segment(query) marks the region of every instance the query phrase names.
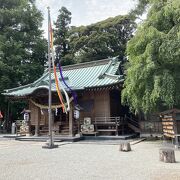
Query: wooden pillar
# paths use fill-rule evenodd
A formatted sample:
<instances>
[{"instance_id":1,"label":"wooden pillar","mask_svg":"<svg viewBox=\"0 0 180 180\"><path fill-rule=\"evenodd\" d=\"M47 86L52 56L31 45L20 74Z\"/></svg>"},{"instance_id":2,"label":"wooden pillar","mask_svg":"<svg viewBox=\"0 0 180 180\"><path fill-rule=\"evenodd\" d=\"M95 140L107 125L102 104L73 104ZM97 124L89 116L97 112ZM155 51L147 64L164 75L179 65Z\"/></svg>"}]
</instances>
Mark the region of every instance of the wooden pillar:
<instances>
[{"instance_id":1,"label":"wooden pillar","mask_svg":"<svg viewBox=\"0 0 180 180\"><path fill-rule=\"evenodd\" d=\"M11 126L13 122L12 123L12 119L10 119L10 101L8 98L7 103L7 107L8 105L7 110L7 118L6 125L5 123L6 129L7 131L11 129ZM3 128L4 128L4 127L3 126Z\"/></svg>"},{"instance_id":2,"label":"wooden pillar","mask_svg":"<svg viewBox=\"0 0 180 180\"><path fill-rule=\"evenodd\" d=\"M95 91L91 92L93 93L92 97L94 104L93 103L92 114L92 121L95 121ZM79 120L78 121L79 123ZM80 126L79 125L79 127L80 127ZM80 132L80 131L79 130L79 132Z\"/></svg>"},{"instance_id":3,"label":"wooden pillar","mask_svg":"<svg viewBox=\"0 0 180 180\"><path fill-rule=\"evenodd\" d=\"M39 136L39 128L41 116L41 114L39 107L37 112L38 114L36 121L35 128L35 135L33 136Z\"/></svg>"},{"instance_id":4,"label":"wooden pillar","mask_svg":"<svg viewBox=\"0 0 180 180\"><path fill-rule=\"evenodd\" d=\"M178 141L178 137L176 135L178 134L177 127L176 115L174 111L172 115L173 123L174 137L175 148L178 148L178 143L179 145Z\"/></svg>"},{"instance_id":5,"label":"wooden pillar","mask_svg":"<svg viewBox=\"0 0 180 180\"><path fill-rule=\"evenodd\" d=\"M73 125L74 127L73 116L73 107L71 102L70 106L69 117L69 136L74 136Z\"/></svg>"}]
</instances>

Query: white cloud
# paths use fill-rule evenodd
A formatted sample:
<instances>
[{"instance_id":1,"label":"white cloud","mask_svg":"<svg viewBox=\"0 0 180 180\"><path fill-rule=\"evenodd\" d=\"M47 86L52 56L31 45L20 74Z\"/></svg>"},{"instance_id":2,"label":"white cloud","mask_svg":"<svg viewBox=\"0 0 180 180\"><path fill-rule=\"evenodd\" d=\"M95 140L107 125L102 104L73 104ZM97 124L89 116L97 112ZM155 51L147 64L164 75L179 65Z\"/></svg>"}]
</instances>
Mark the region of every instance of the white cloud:
<instances>
[{"instance_id":1,"label":"white cloud","mask_svg":"<svg viewBox=\"0 0 180 180\"><path fill-rule=\"evenodd\" d=\"M94 0L86 0L87 7L86 16L89 22L92 23L102 20L103 20L109 17L113 17L121 14L122 15L127 14L128 11L132 8L133 8L134 4L129 2L133 0L120 0L122 1L116 0L110 0L112 1L106 0L98 0L100 1ZM95 1L96 3L93 2ZM98 5L97 3L98 1Z\"/></svg>"},{"instance_id":2,"label":"white cloud","mask_svg":"<svg viewBox=\"0 0 180 180\"><path fill-rule=\"evenodd\" d=\"M47 7L49 6L51 10L51 18L54 22L56 19L58 14L58 10L63 6L65 6L71 13L72 11L72 25L78 26L81 25L86 25L100 21L105 19L109 17L114 17L114 16L126 14L127 12L135 6L136 0L59 0L61 1L55 0L36 0L37 7L41 10L44 16L44 18L43 29L47 32ZM47 36L46 32L45 36Z\"/></svg>"}]
</instances>

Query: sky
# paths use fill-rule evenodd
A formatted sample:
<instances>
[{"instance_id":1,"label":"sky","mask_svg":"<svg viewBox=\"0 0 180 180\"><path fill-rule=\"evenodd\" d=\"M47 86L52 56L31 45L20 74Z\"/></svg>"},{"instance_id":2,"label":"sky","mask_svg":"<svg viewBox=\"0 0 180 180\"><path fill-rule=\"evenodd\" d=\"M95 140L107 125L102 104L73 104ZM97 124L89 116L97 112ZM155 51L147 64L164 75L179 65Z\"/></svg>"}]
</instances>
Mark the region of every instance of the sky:
<instances>
[{"instance_id":1,"label":"sky","mask_svg":"<svg viewBox=\"0 0 180 180\"><path fill-rule=\"evenodd\" d=\"M72 18L71 25L78 26L83 25L87 25L98 22L105 19L119 15L123 15L128 13L131 9L135 7L136 1L137 0L36 0L36 2L38 9L42 12L44 17L43 26L42 28L45 32L45 38L47 35L47 7L49 6L50 8L52 21L56 21L58 14L58 10L63 6L65 6L72 14Z\"/></svg>"}]
</instances>

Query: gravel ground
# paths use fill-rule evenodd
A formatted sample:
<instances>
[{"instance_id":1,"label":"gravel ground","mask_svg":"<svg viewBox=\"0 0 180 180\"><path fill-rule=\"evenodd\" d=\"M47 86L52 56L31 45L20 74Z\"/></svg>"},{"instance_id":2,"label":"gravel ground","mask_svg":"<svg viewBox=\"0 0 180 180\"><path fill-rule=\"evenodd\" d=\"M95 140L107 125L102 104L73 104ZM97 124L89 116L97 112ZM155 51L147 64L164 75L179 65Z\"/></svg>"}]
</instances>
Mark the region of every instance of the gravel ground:
<instances>
[{"instance_id":1,"label":"gravel ground","mask_svg":"<svg viewBox=\"0 0 180 180\"><path fill-rule=\"evenodd\" d=\"M175 151L177 163L167 163L159 162L159 149L161 146L161 142L150 142L144 141L138 144L132 145L132 152L118 152L119 145L111 145L100 143L102 144L59 143L59 148L48 150L50 149L41 149L44 143L36 142L20 142L12 140L0 140L0 180L77 180L163 180L180 180L180 151Z\"/></svg>"}]
</instances>

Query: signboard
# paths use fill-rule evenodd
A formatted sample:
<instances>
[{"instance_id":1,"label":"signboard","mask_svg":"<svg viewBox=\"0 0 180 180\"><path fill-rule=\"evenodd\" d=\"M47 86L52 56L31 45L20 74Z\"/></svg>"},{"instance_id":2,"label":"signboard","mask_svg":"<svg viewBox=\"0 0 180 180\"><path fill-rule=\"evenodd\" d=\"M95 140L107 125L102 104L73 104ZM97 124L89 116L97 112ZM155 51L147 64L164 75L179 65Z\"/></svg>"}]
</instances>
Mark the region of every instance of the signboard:
<instances>
[{"instance_id":1,"label":"signboard","mask_svg":"<svg viewBox=\"0 0 180 180\"><path fill-rule=\"evenodd\" d=\"M172 116L173 115L164 115L163 117L162 115L162 120L163 134L168 137L174 138L175 133L174 130L174 122Z\"/></svg>"}]
</instances>

